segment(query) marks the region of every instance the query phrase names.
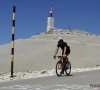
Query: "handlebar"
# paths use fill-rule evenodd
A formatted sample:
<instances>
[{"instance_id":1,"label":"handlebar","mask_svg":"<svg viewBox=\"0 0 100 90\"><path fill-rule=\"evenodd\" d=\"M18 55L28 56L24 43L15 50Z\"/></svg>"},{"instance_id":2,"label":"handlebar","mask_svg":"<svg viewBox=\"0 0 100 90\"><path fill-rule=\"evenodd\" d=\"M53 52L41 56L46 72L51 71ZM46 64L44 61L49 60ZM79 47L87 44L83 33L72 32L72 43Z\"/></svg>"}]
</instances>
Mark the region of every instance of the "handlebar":
<instances>
[{"instance_id":1,"label":"handlebar","mask_svg":"<svg viewBox=\"0 0 100 90\"><path fill-rule=\"evenodd\" d=\"M60 58L63 56L54 56Z\"/></svg>"}]
</instances>

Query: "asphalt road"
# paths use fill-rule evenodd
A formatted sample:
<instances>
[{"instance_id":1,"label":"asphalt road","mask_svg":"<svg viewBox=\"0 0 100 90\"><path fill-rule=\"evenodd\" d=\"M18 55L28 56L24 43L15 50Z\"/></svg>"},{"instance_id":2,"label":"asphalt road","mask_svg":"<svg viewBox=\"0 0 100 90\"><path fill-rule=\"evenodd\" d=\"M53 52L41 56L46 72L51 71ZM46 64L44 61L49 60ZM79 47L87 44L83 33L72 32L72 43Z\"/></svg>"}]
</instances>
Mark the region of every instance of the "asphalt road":
<instances>
[{"instance_id":1,"label":"asphalt road","mask_svg":"<svg viewBox=\"0 0 100 90\"><path fill-rule=\"evenodd\" d=\"M77 73L73 73L69 76L63 75L60 77L58 77L54 75L55 76L50 76L38 78L27 79L21 80L17 80L4 82L0 82L0 90L100 90L100 70L94 70L96 71L81 72ZM99 84L98 88L97 86L96 88L96 84ZM92 85L95 85L95 87L92 87ZM91 88L90 86L91 84Z\"/></svg>"}]
</instances>

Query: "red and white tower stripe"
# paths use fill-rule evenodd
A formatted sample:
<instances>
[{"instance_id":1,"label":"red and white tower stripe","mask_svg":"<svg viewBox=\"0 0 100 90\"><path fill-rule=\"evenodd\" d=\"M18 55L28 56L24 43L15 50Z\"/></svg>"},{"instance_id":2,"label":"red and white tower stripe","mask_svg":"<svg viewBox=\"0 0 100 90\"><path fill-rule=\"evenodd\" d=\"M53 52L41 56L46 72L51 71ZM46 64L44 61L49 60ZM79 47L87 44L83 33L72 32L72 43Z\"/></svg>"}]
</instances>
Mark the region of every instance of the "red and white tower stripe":
<instances>
[{"instance_id":1,"label":"red and white tower stripe","mask_svg":"<svg viewBox=\"0 0 100 90\"><path fill-rule=\"evenodd\" d=\"M51 4L50 16L51 18L52 16L52 6Z\"/></svg>"},{"instance_id":2,"label":"red and white tower stripe","mask_svg":"<svg viewBox=\"0 0 100 90\"><path fill-rule=\"evenodd\" d=\"M52 10L52 4L51 6L49 16L47 19L47 33L49 31L53 31L54 29L54 20Z\"/></svg>"}]
</instances>

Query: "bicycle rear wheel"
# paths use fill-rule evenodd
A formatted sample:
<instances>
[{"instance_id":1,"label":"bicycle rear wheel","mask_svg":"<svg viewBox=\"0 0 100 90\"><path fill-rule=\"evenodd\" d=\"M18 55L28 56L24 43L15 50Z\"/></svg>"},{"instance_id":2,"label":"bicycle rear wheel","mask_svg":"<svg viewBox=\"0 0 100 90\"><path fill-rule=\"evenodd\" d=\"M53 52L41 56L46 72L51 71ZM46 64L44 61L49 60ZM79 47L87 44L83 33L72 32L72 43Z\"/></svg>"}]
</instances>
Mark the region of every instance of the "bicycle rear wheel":
<instances>
[{"instance_id":1,"label":"bicycle rear wheel","mask_svg":"<svg viewBox=\"0 0 100 90\"><path fill-rule=\"evenodd\" d=\"M62 68L62 66L60 61L58 61L56 65L56 74L58 77L61 76L62 72L61 74Z\"/></svg>"},{"instance_id":2,"label":"bicycle rear wheel","mask_svg":"<svg viewBox=\"0 0 100 90\"><path fill-rule=\"evenodd\" d=\"M70 75L71 71L71 64L69 60L68 63L68 67L66 67L65 71L66 75Z\"/></svg>"}]
</instances>

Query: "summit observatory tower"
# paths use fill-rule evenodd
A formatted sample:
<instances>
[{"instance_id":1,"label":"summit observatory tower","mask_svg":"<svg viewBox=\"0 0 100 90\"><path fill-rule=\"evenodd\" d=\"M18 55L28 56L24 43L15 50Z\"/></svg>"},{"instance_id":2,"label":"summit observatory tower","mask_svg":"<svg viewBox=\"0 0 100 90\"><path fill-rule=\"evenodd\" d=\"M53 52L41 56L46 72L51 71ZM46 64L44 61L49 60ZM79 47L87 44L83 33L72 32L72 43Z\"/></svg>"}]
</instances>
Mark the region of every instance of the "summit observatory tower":
<instances>
[{"instance_id":1,"label":"summit observatory tower","mask_svg":"<svg viewBox=\"0 0 100 90\"><path fill-rule=\"evenodd\" d=\"M51 4L50 15L47 19L47 32L50 31L54 31L54 20L52 10L52 6Z\"/></svg>"}]
</instances>

